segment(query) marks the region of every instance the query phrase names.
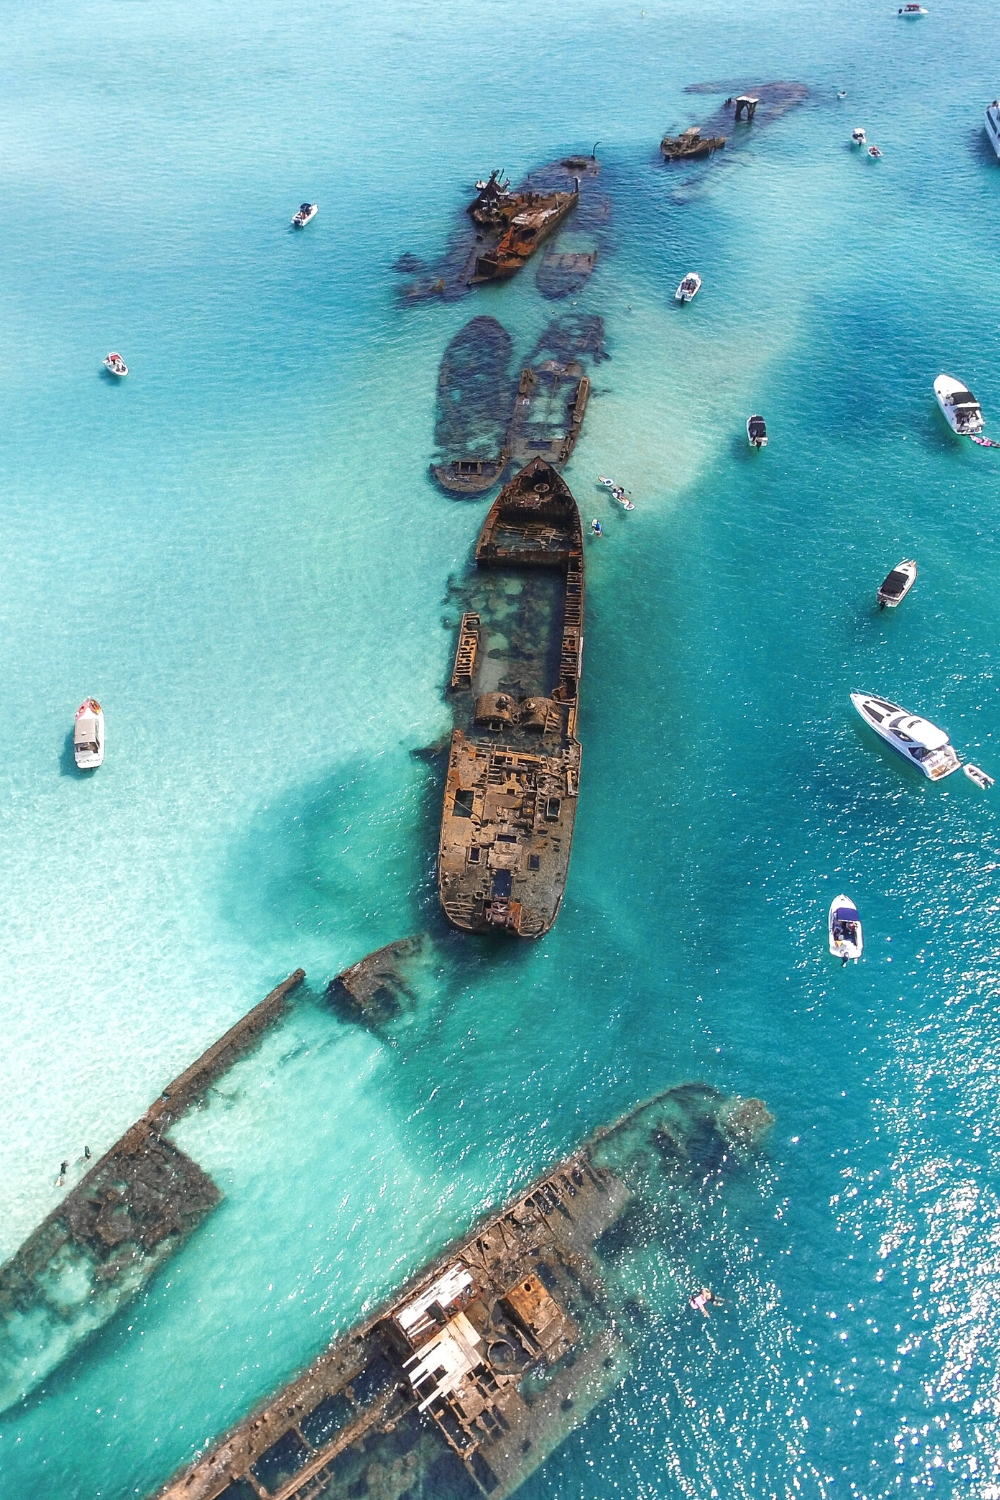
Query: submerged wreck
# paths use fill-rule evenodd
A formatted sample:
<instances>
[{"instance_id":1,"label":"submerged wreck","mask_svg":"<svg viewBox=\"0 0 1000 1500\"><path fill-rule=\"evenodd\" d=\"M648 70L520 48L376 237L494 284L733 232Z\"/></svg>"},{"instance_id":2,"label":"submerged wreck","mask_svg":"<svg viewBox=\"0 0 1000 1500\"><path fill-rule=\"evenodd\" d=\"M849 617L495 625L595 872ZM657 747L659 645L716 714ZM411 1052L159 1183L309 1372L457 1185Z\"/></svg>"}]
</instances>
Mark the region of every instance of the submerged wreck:
<instances>
[{"instance_id":1,"label":"submerged wreck","mask_svg":"<svg viewBox=\"0 0 1000 1500\"><path fill-rule=\"evenodd\" d=\"M438 856L438 894L447 919L459 929L480 933L498 931L536 939L552 928L562 901L569 864L579 788L581 749L576 733L583 646L584 566L580 516L572 493L551 464L536 457L502 490L487 515L474 556L482 576L463 615L451 684L456 720L450 747Z\"/></svg>"},{"instance_id":2,"label":"submerged wreck","mask_svg":"<svg viewBox=\"0 0 1000 1500\"><path fill-rule=\"evenodd\" d=\"M598 187L600 165L594 156L558 159L532 171L513 191L498 171L476 185L478 195L460 221L444 254L431 265L408 253L400 256L394 266L400 273L415 277L401 291L407 303L432 297L453 300L468 293L471 286L514 275L572 212L575 229L589 236L597 233L610 217L610 202ZM540 267L539 286L544 295L560 296L583 281L593 268L596 250L574 260L573 268L552 266L545 273Z\"/></svg>"},{"instance_id":3,"label":"submerged wreck","mask_svg":"<svg viewBox=\"0 0 1000 1500\"><path fill-rule=\"evenodd\" d=\"M592 387L582 359L608 357L603 354L603 322L598 316L573 314L550 322L521 371L516 392L508 379L511 342L503 327L493 318L473 318L450 343L441 364L438 386L438 415L435 430L437 445L445 451L431 466L432 475L445 491L468 498L479 498L501 481L508 467L522 467L538 456L558 469L568 462L580 434Z\"/></svg>"},{"instance_id":4,"label":"submerged wreck","mask_svg":"<svg viewBox=\"0 0 1000 1500\"><path fill-rule=\"evenodd\" d=\"M159 1492L159 1500L351 1500L358 1495L396 1500L421 1494L452 1500L506 1500L620 1381L630 1368L631 1346L645 1319L629 1277L617 1273L648 1246L650 1221L673 1184L739 1164L759 1143L772 1120L761 1101L735 1099L698 1085L668 1091L600 1133L422 1271L388 1305L340 1338L296 1379Z\"/></svg>"},{"instance_id":5,"label":"submerged wreck","mask_svg":"<svg viewBox=\"0 0 1000 1500\"><path fill-rule=\"evenodd\" d=\"M725 147L728 139L730 149L743 143L764 126L777 120L808 97L808 87L798 82L781 80L763 84L749 83L744 80L725 80L688 85L685 90L687 94L725 96L723 103L712 117L700 126L690 127L676 136L664 136L660 148L666 161L677 161L702 159Z\"/></svg>"},{"instance_id":6,"label":"submerged wreck","mask_svg":"<svg viewBox=\"0 0 1000 1500\"><path fill-rule=\"evenodd\" d=\"M195 1162L167 1138L166 1132L284 1011L288 995L306 976L299 969L267 996L162 1092L147 1112L89 1170L0 1270L0 1411L19 1400L42 1381L88 1334L105 1324L183 1242L223 1197L215 1183Z\"/></svg>"}]
</instances>

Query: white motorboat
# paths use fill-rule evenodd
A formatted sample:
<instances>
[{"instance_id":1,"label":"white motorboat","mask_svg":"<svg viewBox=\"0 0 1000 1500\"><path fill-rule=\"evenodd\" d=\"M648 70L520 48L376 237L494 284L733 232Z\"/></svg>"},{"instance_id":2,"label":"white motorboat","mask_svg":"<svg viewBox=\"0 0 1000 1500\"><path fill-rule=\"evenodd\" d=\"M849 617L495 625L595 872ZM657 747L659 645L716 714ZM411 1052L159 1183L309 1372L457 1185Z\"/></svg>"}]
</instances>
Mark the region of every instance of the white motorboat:
<instances>
[{"instance_id":1,"label":"white motorboat","mask_svg":"<svg viewBox=\"0 0 1000 1500\"><path fill-rule=\"evenodd\" d=\"M119 378L123 378L128 375L128 367L120 354L116 352L111 352L106 357L103 362L105 368L114 376Z\"/></svg>"},{"instance_id":2,"label":"white motorboat","mask_svg":"<svg viewBox=\"0 0 1000 1500\"><path fill-rule=\"evenodd\" d=\"M103 762L105 750L105 730L104 715L99 703L91 698L86 698L76 712L74 727L74 756L77 767L81 769L91 769L99 767Z\"/></svg>"},{"instance_id":3,"label":"white motorboat","mask_svg":"<svg viewBox=\"0 0 1000 1500\"><path fill-rule=\"evenodd\" d=\"M898 15L907 18L914 18L928 14L928 11L918 3L908 3L898 8Z\"/></svg>"},{"instance_id":4,"label":"white motorboat","mask_svg":"<svg viewBox=\"0 0 1000 1500\"><path fill-rule=\"evenodd\" d=\"M865 128L857 127L852 131L851 140L854 145L859 147L867 145Z\"/></svg>"},{"instance_id":5,"label":"white motorboat","mask_svg":"<svg viewBox=\"0 0 1000 1500\"><path fill-rule=\"evenodd\" d=\"M967 762L962 768L966 776L982 789L988 791L994 784L994 779L979 767Z\"/></svg>"},{"instance_id":6,"label":"white motorboat","mask_svg":"<svg viewBox=\"0 0 1000 1500\"><path fill-rule=\"evenodd\" d=\"M878 696L857 692L851 694L851 701L862 719L882 738L932 780L940 780L959 769L961 764L946 732L929 722Z\"/></svg>"},{"instance_id":7,"label":"white motorboat","mask_svg":"<svg viewBox=\"0 0 1000 1500\"><path fill-rule=\"evenodd\" d=\"M688 273L680 283L675 294L675 300L683 303L690 302L696 296L702 285L701 277L696 273Z\"/></svg>"},{"instance_id":8,"label":"white motorboat","mask_svg":"<svg viewBox=\"0 0 1000 1500\"><path fill-rule=\"evenodd\" d=\"M967 436L980 433L985 425L979 402L967 387L950 375L942 373L935 379L933 387L938 404L950 426L958 435Z\"/></svg>"},{"instance_id":9,"label":"white motorboat","mask_svg":"<svg viewBox=\"0 0 1000 1500\"><path fill-rule=\"evenodd\" d=\"M828 918L829 946L831 954L840 958L845 965L850 959L857 963L863 951L863 931L857 906L845 895L841 894L835 898L830 907Z\"/></svg>"},{"instance_id":10,"label":"white motorboat","mask_svg":"<svg viewBox=\"0 0 1000 1500\"><path fill-rule=\"evenodd\" d=\"M759 449L767 445L767 434L765 421L762 416L754 414L749 417L746 425L748 442L752 448Z\"/></svg>"},{"instance_id":11,"label":"white motorboat","mask_svg":"<svg viewBox=\"0 0 1000 1500\"><path fill-rule=\"evenodd\" d=\"M307 224L315 217L318 211L318 203L302 203L298 211L293 216L291 221L292 225L298 228L304 227Z\"/></svg>"},{"instance_id":12,"label":"white motorboat","mask_svg":"<svg viewBox=\"0 0 1000 1500\"><path fill-rule=\"evenodd\" d=\"M1000 160L1000 99L995 99L987 108L985 115L985 122L987 134L996 156Z\"/></svg>"},{"instance_id":13,"label":"white motorboat","mask_svg":"<svg viewBox=\"0 0 1000 1500\"><path fill-rule=\"evenodd\" d=\"M873 144L867 148L867 154L869 158L874 160L882 158L883 154L880 148L877 145Z\"/></svg>"},{"instance_id":14,"label":"white motorboat","mask_svg":"<svg viewBox=\"0 0 1000 1500\"><path fill-rule=\"evenodd\" d=\"M917 563L913 560L903 560L892 569L878 589L877 598L880 609L896 607L909 591L917 577Z\"/></svg>"}]
</instances>

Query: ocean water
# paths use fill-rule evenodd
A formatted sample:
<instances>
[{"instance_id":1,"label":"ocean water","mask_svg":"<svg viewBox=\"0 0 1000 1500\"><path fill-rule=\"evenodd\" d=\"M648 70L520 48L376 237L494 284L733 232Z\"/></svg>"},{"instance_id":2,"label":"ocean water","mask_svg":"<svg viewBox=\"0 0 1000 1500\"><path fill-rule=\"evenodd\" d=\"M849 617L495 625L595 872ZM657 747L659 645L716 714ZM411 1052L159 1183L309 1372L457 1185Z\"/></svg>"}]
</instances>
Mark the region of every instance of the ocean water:
<instances>
[{"instance_id":1,"label":"ocean water","mask_svg":"<svg viewBox=\"0 0 1000 1500\"><path fill-rule=\"evenodd\" d=\"M1000 27L987 0L937 0L912 24L891 3L709 0L706 5L375 4L198 7L186 0L46 2L4 14L0 491L5 737L2 793L4 1086L0 1100L0 1254L7 1255L58 1201L58 1162L109 1146L172 1076L299 963L311 992L175 1134L225 1190L225 1201L141 1295L0 1421L0 1483L17 1500L146 1495L479 1213L598 1126L654 1092L690 1078L766 1099L777 1123L755 1168L692 1193L676 1228L635 1265L649 1326L632 1374L531 1480L525 1495L566 1497L1000 1495L998 1102L1000 954L996 804L960 776L932 787L866 736L847 700L856 686L883 692L945 724L959 750L997 774L997 457L950 436L929 389L941 369L968 380L1000 434L998 169L980 129ZM449 578L466 568L483 506L449 501L429 481L437 366L446 343L474 312L497 315L525 353L557 306L539 299L532 274L452 304L400 305L396 256L439 253L476 177L501 163L511 175L596 142L612 210L607 246L577 306L605 317L608 351L567 480L606 536L589 546L581 801L567 899L553 933L534 947L460 942L436 918L437 767L412 755L448 728ZM682 92L698 80L802 80L806 104L708 164L666 170L655 149L662 132L700 121L716 101ZM380 1038L337 1022L320 999L327 978L380 943L429 930L412 1011ZM866 960L843 971L825 953L825 908L841 888L858 900L866 926ZM85 693L105 704L109 757L97 777L75 776L66 736ZM874 587L901 556L916 556L921 577L901 610L879 616ZM728 1302L708 1323L687 1311L690 1286L706 1283ZM743 424L752 410L767 416L769 449L750 455ZM672 289L689 268L705 277L697 303L676 309ZM628 485L636 511L611 511L598 471ZM886 154L873 164L846 144L859 123ZM301 236L287 222L307 195L321 212ZM115 386L99 365L119 348L133 373Z\"/></svg>"}]
</instances>

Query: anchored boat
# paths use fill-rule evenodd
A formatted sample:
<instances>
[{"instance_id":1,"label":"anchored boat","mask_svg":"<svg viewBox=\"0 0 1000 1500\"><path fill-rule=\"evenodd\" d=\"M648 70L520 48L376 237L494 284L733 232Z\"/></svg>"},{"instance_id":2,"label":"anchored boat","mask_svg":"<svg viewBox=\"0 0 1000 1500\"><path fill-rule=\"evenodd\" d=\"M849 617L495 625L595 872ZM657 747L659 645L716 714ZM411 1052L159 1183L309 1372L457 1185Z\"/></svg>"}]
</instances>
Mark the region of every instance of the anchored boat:
<instances>
[{"instance_id":1,"label":"anchored boat","mask_svg":"<svg viewBox=\"0 0 1000 1500\"><path fill-rule=\"evenodd\" d=\"M912 587L917 577L917 563L911 559L905 559L892 569L878 589L877 598L880 609L897 607Z\"/></svg>"},{"instance_id":2,"label":"anchored boat","mask_svg":"<svg viewBox=\"0 0 1000 1500\"><path fill-rule=\"evenodd\" d=\"M995 99L987 108L985 115L985 125L987 134L996 156L1000 160L1000 99Z\"/></svg>"},{"instance_id":3,"label":"anchored boat","mask_svg":"<svg viewBox=\"0 0 1000 1500\"><path fill-rule=\"evenodd\" d=\"M303 203L293 216L291 221L292 225L298 228L302 228L312 220L316 215L318 211L318 203Z\"/></svg>"},{"instance_id":4,"label":"anchored boat","mask_svg":"<svg viewBox=\"0 0 1000 1500\"><path fill-rule=\"evenodd\" d=\"M761 415L750 415L747 421L747 435L750 446L759 449L767 445L767 434L765 421Z\"/></svg>"},{"instance_id":5,"label":"anchored boat","mask_svg":"<svg viewBox=\"0 0 1000 1500\"><path fill-rule=\"evenodd\" d=\"M931 723L880 697L857 692L851 694L851 701L862 719L881 737L930 779L938 781L958 770L961 764L946 732Z\"/></svg>"},{"instance_id":6,"label":"anchored boat","mask_svg":"<svg viewBox=\"0 0 1000 1500\"><path fill-rule=\"evenodd\" d=\"M116 352L111 352L104 359L103 364L110 374L119 378L125 378L128 374L128 367L120 354Z\"/></svg>"},{"instance_id":7,"label":"anchored boat","mask_svg":"<svg viewBox=\"0 0 1000 1500\"><path fill-rule=\"evenodd\" d=\"M835 897L828 914L829 946L831 954L842 959L844 964L851 960L857 963L863 951L863 932L857 906L844 894Z\"/></svg>"},{"instance_id":8,"label":"anchored boat","mask_svg":"<svg viewBox=\"0 0 1000 1500\"><path fill-rule=\"evenodd\" d=\"M86 698L76 712L74 727L74 756L77 767L81 769L94 769L102 765L105 752L105 730L104 715L99 703L91 698Z\"/></svg>"},{"instance_id":9,"label":"anchored boat","mask_svg":"<svg viewBox=\"0 0 1000 1500\"><path fill-rule=\"evenodd\" d=\"M438 854L439 899L450 923L477 934L496 930L523 937L540 937L552 927L561 906L569 864L579 787L581 749L576 733L583 644L584 572L581 520L571 491L551 464L536 457L501 490L484 523L475 552L478 572L466 598L451 685L456 719L450 750Z\"/></svg>"},{"instance_id":10,"label":"anchored boat","mask_svg":"<svg viewBox=\"0 0 1000 1500\"><path fill-rule=\"evenodd\" d=\"M973 435L981 432L985 424L980 404L970 390L952 376L943 373L935 379L933 388L939 407L952 429L960 436Z\"/></svg>"},{"instance_id":11,"label":"anchored boat","mask_svg":"<svg viewBox=\"0 0 1000 1500\"><path fill-rule=\"evenodd\" d=\"M866 132L864 128L860 127L855 127L852 132L852 145L859 146L866 146Z\"/></svg>"},{"instance_id":12,"label":"anchored boat","mask_svg":"<svg viewBox=\"0 0 1000 1500\"><path fill-rule=\"evenodd\" d=\"M701 288L702 280L698 273L688 273L682 280L675 293L675 300L682 303L690 302L697 294Z\"/></svg>"}]
</instances>

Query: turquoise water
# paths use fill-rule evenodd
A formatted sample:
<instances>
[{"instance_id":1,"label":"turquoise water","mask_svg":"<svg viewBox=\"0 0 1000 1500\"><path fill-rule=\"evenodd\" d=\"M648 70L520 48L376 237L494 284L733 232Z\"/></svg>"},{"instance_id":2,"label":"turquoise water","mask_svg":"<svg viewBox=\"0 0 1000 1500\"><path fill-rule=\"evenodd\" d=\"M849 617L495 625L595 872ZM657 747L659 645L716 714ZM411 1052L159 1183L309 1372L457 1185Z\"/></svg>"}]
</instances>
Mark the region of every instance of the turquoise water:
<instances>
[{"instance_id":1,"label":"turquoise water","mask_svg":"<svg viewBox=\"0 0 1000 1500\"><path fill-rule=\"evenodd\" d=\"M952 440L929 392L943 368L969 381L1000 434L995 207L1000 178L980 129L999 26L985 0L936 0L920 23L898 22L894 4L713 3L702 7L486 5L245 8L117 1L5 14L0 484L6 725L3 796L5 1085L0 1105L1 1254L55 1206L58 1162L107 1147L178 1070L298 963L316 991L176 1134L226 1192L226 1201L143 1294L0 1422L0 1478L18 1498L145 1494L471 1219L593 1128L652 1092L689 1078L764 1097L778 1120L758 1169L699 1192L637 1269L651 1316L635 1373L529 1483L536 1496L887 1495L911 1486L986 1500L997 1493L999 940L996 805L961 777L932 788L855 724L847 692L880 690L946 725L958 749L996 774L996 455ZM477 176L501 162L512 175L597 140L613 208L608 247L578 306L605 316L609 351L567 479L607 535L589 548L581 809L566 903L551 936L532 948L461 943L437 926L433 868L439 791L436 768L411 756L447 728L448 579L464 569L483 508L446 500L429 482L437 360L474 311L500 316L523 354L551 315L531 276L455 303L400 307L391 264L403 250L433 258ZM659 135L711 113L687 82L801 78L811 99L739 152L669 173L656 160ZM416 1010L381 1040L341 1025L317 999L328 976L379 944L430 926ZM105 704L109 759L89 781L66 764L71 712L87 692ZM842 972L825 955L825 909L841 888L861 905L867 960ZM893 616L872 609L876 583L905 554L921 564L915 592ZM694 1323L684 1300L705 1279L727 1296L726 1315ZM637 510L618 514L593 483L598 471L629 485ZM742 426L750 410L767 415L771 446L751 457ZM675 309L672 288L693 267L706 282L694 306ZM856 123L886 152L874 165L846 147ZM99 370L107 349L121 349L133 374L115 386ZM321 212L301 236L287 222L307 195Z\"/></svg>"}]
</instances>

